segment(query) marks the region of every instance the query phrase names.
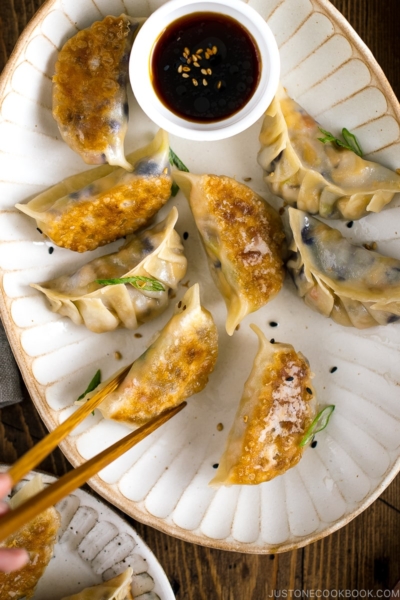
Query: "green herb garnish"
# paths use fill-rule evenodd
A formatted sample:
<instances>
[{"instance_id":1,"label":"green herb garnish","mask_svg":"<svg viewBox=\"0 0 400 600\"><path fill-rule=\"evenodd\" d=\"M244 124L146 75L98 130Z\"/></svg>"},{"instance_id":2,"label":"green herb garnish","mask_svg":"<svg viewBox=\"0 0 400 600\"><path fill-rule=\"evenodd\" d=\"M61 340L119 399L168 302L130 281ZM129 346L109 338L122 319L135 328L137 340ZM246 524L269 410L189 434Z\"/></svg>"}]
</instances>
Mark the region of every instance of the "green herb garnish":
<instances>
[{"instance_id":1,"label":"green herb garnish","mask_svg":"<svg viewBox=\"0 0 400 600\"><path fill-rule=\"evenodd\" d=\"M325 429L328 424L330 418L335 408L335 405L329 405L319 412L305 433L303 437L300 442L299 446L302 447L306 445L311 441L315 434Z\"/></svg>"},{"instance_id":2,"label":"green herb garnish","mask_svg":"<svg viewBox=\"0 0 400 600\"><path fill-rule=\"evenodd\" d=\"M101 372L102 371L98 370L93 377L84 393L83 393L79 396L78 401L82 399L88 394L97 388L101 382ZM92 415L96 414L94 413L96 412L92 411Z\"/></svg>"},{"instance_id":3,"label":"green herb garnish","mask_svg":"<svg viewBox=\"0 0 400 600\"><path fill-rule=\"evenodd\" d=\"M189 170L174 152L170 147L169 149L169 161L171 165L176 167L178 170L182 171L189 172ZM171 194L174 198L176 196L179 190L179 187L174 181L171 187Z\"/></svg>"},{"instance_id":4,"label":"green herb garnish","mask_svg":"<svg viewBox=\"0 0 400 600\"><path fill-rule=\"evenodd\" d=\"M165 291L164 285L156 279L142 276L132 276L128 277L109 279L97 279L96 283L103 285L131 284L132 286L141 291Z\"/></svg>"},{"instance_id":5,"label":"green herb garnish","mask_svg":"<svg viewBox=\"0 0 400 600\"><path fill-rule=\"evenodd\" d=\"M336 137L331 133L321 128L318 129L326 136L323 138L319 138L317 139L323 143L331 142L342 148L349 150L355 153L362 158L363 152L359 143L355 135L351 133L348 129L344 128L342 130L342 134L344 142Z\"/></svg>"}]
</instances>

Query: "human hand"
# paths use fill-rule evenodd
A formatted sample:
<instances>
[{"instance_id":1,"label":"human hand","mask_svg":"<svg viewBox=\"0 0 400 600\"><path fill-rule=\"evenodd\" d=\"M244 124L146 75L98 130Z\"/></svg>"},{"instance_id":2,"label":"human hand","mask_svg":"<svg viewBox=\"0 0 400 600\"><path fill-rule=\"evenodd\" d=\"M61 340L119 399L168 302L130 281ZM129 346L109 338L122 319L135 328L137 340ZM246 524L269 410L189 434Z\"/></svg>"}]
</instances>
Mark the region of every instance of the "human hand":
<instances>
[{"instance_id":1,"label":"human hand","mask_svg":"<svg viewBox=\"0 0 400 600\"><path fill-rule=\"evenodd\" d=\"M29 556L26 550L18 548L0 548L0 571L9 572L17 570L23 567L29 560ZM6 473L4 474L0 474L0 499L7 495L7 494L11 489L12 485L12 481L9 475ZM0 502L0 532L1 530L1 515L5 514L9 509L9 508L6 502Z\"/></svg>"}]
</instances>

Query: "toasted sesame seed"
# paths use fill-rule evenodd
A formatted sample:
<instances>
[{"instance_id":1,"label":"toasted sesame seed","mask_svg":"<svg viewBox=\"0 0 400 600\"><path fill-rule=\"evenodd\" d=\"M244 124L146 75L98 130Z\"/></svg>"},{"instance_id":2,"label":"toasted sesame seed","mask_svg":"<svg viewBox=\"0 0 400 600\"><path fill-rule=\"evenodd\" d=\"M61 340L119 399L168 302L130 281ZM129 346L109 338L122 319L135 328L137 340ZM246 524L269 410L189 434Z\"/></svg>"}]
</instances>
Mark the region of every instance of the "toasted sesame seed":
<instances>
[{"instance_id":1,"label":"toasted sesame seed","mask_svg":"<svg viewBox=\"0 0 400 600\"><path fill-rule=\"evenodd\" d=\"M198 86L198 81L194 78L192 78L192 82L194 86Z\"/></svg>"},{"instance_id":2,"label":"toasted sesame seed","mask_svg":"<svg viewBox=\"0 0 400 600\"><path fill-rule=\"evenodd\" d=\"M214 45L212 48L212 52L214 55L217 54L218 50L217 46Z\"/></svg>"},{"instance_id":3,"label":"toasted sesame seed","mask_svg":"<svg viewBox=\"0 0 400 600\"><path fill-rule=\"evenodd\" d=\"M217 85L217 89L220 89L222 85L222 81L218 81Z\"/></svg>"},{"instance_id":4,"label":"toasted sesame seed","mask_svg":"<svg viewBox=\"0 0 400 600\"><path fill-rule=\"evenodd\" d=\"M189 58L187 60L187 64L191 64L192 60L193 59Z\"/></svg>"},{"instance_id":5,"label":"toasted sesame seed","mask_svg":"<svg viewBox=\"0 0 400 600\"><path fill-rule=\"evenodd\" d=\"M252 180L252 178L250 177L245 177L244 176L243 181L248 182Z\"/></svg>"},{"instance_id":6,"label":"toasted sesame seed","mask_svg":"<svg viewBox=\"0 0 400 600\"><path fill-rule=\"evenodd\" d=\"M180 65L178 68L178 73L181 73L183 69L183 65Z\"/></svg>"},{"instance_id":7,"label":"toasted sesame seed","mask_svg":"<svg viewBox=\"0 0 400 600\"><path fill-rule=\"evenodd\" d=\"M190 72L191 68L190 70L190 67L184 66L183 69L184 72Z\"/></svg>"},{"instance_id":8,"label":"toasted sesame seed","mask_svg":"<svg viewBox=\"0 0 400 600\"><path fill-rule=\"evenodd\" d=\"M210 58L211 54L207 51L205 55L205 58L208 60Z\"/></svg>"},{"instance_id":9,"label":"toasted sesame seed","mask_svg":"<svg viewBox=\"0 0 400 600\"><path fill-rule=\"evenodd\" d=\"M199 68L200 66L200 65L197 61L193 63L194 66Z\"/></svg>"},{"instance_id":10,"label":"toasted sesame seed","mask_svg":"<svg viewBox=\"0 0 400 600\"><path fill-rule=\"evenodd\" d=\"M190 52L190 51L188 47L185 47L184 50L184 52L188 54L189 56Z\"/></svg>"},{"instance_id":11,"label":"toasted sesame seed","mask_svg":"<svg viewBox=\"0 0 400 600\"><path fill-rule=\"evenodd\" d=\"M205 69L201 69L201 73L204 75L207 75L207 70Z\"/></svg>"},{"instance_id":12,"label":"toasted sesame seed","mask_svg":"<svg viewBox=\"0 0 400 600\"><path fill-rule=\"evenodd\" d=\"M186 73L182 73L182 77L185 78L189 78L189 75Z\"/></svg>"},{"instance_id":13,"label":"toasted sesame seed","mask_svg":"<svg viewBox=\"0 0 400 600\"><path fill-rule=\"evenodd\" d=\"M218 431L222 431L224 428L223 424L222 423L218 423L217 425L217 429Z\"/></svg>"},{"instance_id":14,"label":"toasted sesame seed","mask_svg":"<svg viewBox=\"0 0 400 600\"><path fill-rule=\"evenodd\" d=\"M193 61L197 61L198 59L198 57L194 54L193 53L191 57Z\"/></svg>"},{"instance_id":15,"label":"toasted sesame seed","mask_svg":"<svg viewBox=\"0 0 400 600\"><path fill-rule=\"evenodd\" d=\"M198 55L204 52L205 51L201 48L202 49L198 49L196 52L197 56Z\"/></svg>"},{"instance_id":16,"label":"toasted sesame seed","mask_svg":"<svg viewBox=\"0 0 400 600\"><path fill-rule=\"evenodd\" d=\"M212 71L209 67L207 70L207 74L210 75L212 74Z\"/></svg>"},{"instance_id":17,"label":"toasted sesame seed","mask_svg":"<svg viewBox=\"0 0 400 600\"><path fill-rule=\"evenodd\" d=\"M202 81L203 85L206 86L208 85L208 83L206 79L204 78Z\"/></svg>"},{"instance_id":18,"label":"toasted sesame seed","mask_svg":"<svg viewBox=\"0 0 400 600\"><path fill-rule=\"evenodd\" d=\"M134 336L135 338L139 338L138 339L143 337L142 334L138 333L135 333Z\"/></svg>"},{"instance_id":19,"label":"toasted sesame seed","mask_svg":"<svg viewBox=\"0 0 400 600\"><path fill-rule=\"evenodd\" d=\"M116 360L121 360L122 358L122 354L118 351L117 350L114 354Z\"/></svg>"},{"instance_id":20,"label":"toasted sesame seed","mask_svg":"<svg viewBox=\"0 0 400 600\"><path fill-rule=\"evenodd\" d=\"M189 58L189 54L185 53L183 53L183 58L187 60Z\"/></svg>"}]
</instances>

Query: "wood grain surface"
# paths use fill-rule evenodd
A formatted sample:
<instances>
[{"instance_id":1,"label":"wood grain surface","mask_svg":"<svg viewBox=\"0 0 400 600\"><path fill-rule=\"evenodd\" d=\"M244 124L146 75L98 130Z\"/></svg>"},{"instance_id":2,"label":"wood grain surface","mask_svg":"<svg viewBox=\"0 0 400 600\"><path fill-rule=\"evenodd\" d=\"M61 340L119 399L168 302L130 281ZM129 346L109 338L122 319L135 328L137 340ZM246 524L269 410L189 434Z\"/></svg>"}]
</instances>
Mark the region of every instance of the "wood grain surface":
<instances>
[{"instance_id":1,"label":"wood grain surface","mask_svg":"<svg viewBox=\"0 0 400 600\"><path fill-rule=\"evenodd\" d=\"M310 597L317 597L326 589L325 597L347 597L339 590L364 591L368 598L368 590L392 590L400 579L400 479L399 475L378 500L369 508L344 528L330 536L301 550L274 556L254 556L209 549L183 542L136 522L134 526L161 562L179 600L263 600L270 597L301 597L301 590L307 590ZM372 51L383 69L397 96L400 97L400 68L399 29L400 0L334 0L333 4L342 12ZM45 435L46 431L24 387L23 403L0 410L0 462L11 463ZM24 27L39 7L43 4L43 0L0 0L0 72ZM61 475L71 468L59 449L40 465L42 469L56 475Z\"/></svg>"}]
</instances>

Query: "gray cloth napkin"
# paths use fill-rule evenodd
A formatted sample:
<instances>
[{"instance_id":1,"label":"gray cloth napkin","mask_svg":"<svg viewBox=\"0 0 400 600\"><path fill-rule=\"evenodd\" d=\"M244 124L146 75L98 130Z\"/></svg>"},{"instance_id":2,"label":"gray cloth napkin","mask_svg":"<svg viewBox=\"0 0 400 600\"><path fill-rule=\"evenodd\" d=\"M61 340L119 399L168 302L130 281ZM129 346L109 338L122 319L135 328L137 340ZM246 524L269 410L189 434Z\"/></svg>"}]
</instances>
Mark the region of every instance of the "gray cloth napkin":
<instances>
[{"instance_id":1,"label":"gray cloth napkin","mask_svg":"<svg viewBox=\"0 0 400 600\"><path fill-rule=\"evenodd\" d=\"M0 408L19 402L23 399L20 383L20 374L9 344L7 337L2 324L0 320Z\"/></svg>"}]
</instances>

